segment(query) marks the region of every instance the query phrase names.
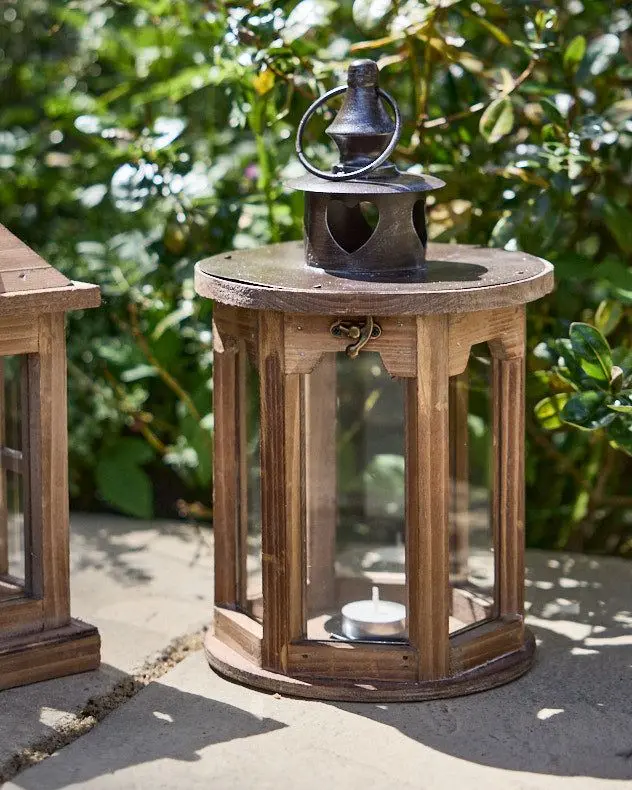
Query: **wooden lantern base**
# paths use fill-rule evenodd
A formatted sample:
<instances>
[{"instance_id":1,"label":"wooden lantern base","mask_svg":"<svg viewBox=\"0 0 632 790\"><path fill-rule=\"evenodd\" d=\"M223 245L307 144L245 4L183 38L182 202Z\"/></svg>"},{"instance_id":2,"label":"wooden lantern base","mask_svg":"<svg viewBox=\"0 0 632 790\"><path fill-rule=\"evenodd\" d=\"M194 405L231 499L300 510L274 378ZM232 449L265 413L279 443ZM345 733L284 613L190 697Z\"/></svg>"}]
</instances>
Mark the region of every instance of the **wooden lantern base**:
<instances>
[{"instance_id":1,"label":"wooden lantern base","mask_svg":"<svg viewBox=\"0 0 632 790\"><path fill-rule=\"evenodd\" d=\"M205 639L205 653L210 666L220 675L230 680L265 691L294 697L332 701L383 702L421 701L460 696L490 689L513 681L529 670L533 663L535 654L535 639L529 629L525 629L525 642L523 647L489 661L480 666L444 679L414 683L391 681L367 681L356 683L315 678L310 682L265 670L230 648L216 637L210 629Z\"/></svg>"},{"instance_id":2,"label":"wooden lantern base","mask_svg":"<svg viewBox=\"0 0 632 790\"><path fill-rule=\"evenodd\" d=\"M73 618L70 623L65 627L2 639L0 643L0 690L96 669L100 662L100 639L98 629Z\"/></svg>"}]
</instances>

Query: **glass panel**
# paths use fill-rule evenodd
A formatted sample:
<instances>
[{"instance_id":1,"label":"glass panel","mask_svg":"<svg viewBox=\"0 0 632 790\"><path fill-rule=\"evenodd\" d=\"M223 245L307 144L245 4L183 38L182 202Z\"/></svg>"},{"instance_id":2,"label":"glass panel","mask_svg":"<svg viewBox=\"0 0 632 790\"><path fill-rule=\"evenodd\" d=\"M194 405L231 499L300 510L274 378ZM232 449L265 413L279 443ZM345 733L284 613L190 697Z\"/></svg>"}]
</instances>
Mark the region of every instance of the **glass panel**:
<instances>
[{"instance_id":1,"label":"glass panel","mask_svg":"<svg viewBox=\"0 0 632 790\"><path fill-rule=\"evenodd\" d=\"M450 618L450 633L455 632L494 617L494 566L491 497L493 470L491 374L491 357L486 343L473 346L466 371L450 380L450 460L452 495L451 519L450 576L452 591Z\"/></svg>"},{"instance_id":2,"label":"glass panel","mask_svg":"<svg viewBox=\"0 0 632 790\"><path fill-rule=\"evenodd\" d=\"M254 364L246 352L243 342L239 354L240 363L239 378L240 428L240 457L239 461L241 506L240 521L240 543L246 546L246 550L239 550L238 557L245 566L238 569L238 577L240 581L240 607L261 623L263 614L262 587L262 533L261 510L261 466L260 445L259 374Z\"/></svg>"},{"instance_id":3,"label":"glass panel","mask_svg":"<svg viewBox=\"0 0 632 790\"><path fill-rule=\"evenodd\" d=\"M25 454L27 421L22 419L23 400L26 394L23 385L26 380L26 357L0 357L0 600L23 596L28 590L30 581L26 557L27 526L25 521L26 485L28 480Z\"/></svg>"},{"instance_id":4,"label":"glass panel","mask_svg":"<svg viewBox=\"0 0 632 790\"><path fill-rule=\"evenodd\" d=\"M349 359L344 353L327 354L314 372L305 377L305 411L306 455L305 459L307 544L307 636L311 639L323 639L400 641L406 638L406 590L404 536L404 389L402 381L391 377L385 369L378 353L363 351L357 359Z\"/></svg>"}]
</instances>

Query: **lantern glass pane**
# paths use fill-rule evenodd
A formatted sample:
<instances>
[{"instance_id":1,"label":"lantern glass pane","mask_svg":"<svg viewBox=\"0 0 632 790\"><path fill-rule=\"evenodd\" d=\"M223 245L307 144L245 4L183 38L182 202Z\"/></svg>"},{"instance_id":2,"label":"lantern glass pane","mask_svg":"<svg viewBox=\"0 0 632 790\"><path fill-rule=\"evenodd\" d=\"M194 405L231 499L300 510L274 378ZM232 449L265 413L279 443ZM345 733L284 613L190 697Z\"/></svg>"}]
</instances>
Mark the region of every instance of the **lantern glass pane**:
<instances>
[{"instance_id":1,"label":"lantern glass pane","mask_svg":"<svg viewBox=\"0 0 632 790\"><path fill-rule=\"evenodd\" d=\"M8 356L0 358L0 600L23 596L29 592L30 582L30 571L27 559L30 553L27 549L28 537L27 511L26 506L28 481L27 466L27 442L28 420L23 412L27 409L26 392L26 356Z\"/></svg>"},{"instance_id":2,"label":"lantern glass pane","mask_svg":"<svg viewBox=\"0 0 632 790\"><path fill-rule=\"evenodd\" d=\"M450 463L451 485L450 540L450 573L451 593L450 632L453 633L493 618L495 614L495 576L492 516L492 488L493 472L491 358L487 344L479 344L472 347L466 372L450 379Z\"/></svg>"},{"instance_id":3,"label":"lantern glass pane","mask_svg":"<svg viewBox=\"0 0 632 790\"><path fill-rule=\"evenodd\" d=\"M326 354L316 369L305 377L305 496L307 535L306 560L307 592L307 637L313 639L401 641L406 639L405 517L404 387L402 380L391 378L377 352L364 351L354 360L342 353Z\"/></svg>"},{"instance_id":4,"label":"lantern glass pane","mask_svg":"<svg viewBox=\"0 0 632 790\"><path fill-rule=\"evenodd\" d=\"M239 604L242 610L261 622L263 614L262 591L262 532L261 509L261 447L259 373L242 342L239 353L239 381L238 386L239 424L239 472L241 505L239 517L238 556Z\"/></svg>"}]
</instances>

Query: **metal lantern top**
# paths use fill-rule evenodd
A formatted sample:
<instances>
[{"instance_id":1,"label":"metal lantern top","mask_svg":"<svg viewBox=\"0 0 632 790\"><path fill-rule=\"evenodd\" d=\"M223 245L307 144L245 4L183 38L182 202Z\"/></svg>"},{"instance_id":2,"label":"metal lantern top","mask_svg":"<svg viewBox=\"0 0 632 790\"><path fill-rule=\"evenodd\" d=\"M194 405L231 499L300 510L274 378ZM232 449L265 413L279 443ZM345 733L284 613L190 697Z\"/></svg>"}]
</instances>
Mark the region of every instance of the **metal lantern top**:
<instances>
[{"instance_id":1,"label":"metal lantern top","mask_svg":"<svg viewBox=\"0 0 632 790\"><path fill-rule=\"evenodd\" d=\"M288 181L288 186L307 192L325 192L339 194L394 194L404 192L420 193L442 188L446 183L432 176L403 173L389 160L399 140L402 124L400 111L394 99L378 86L378 65L369 58L352 62L348 70L347 85L335 88L314 101L304 115L297 130L296 149L297 157L310 175ZM303 138L309 121L317 109L339 94L345 94L342 105L326 132L335 142L340 154L340 161L329 171L319 170L308 160L303 150ZM384 102L391 108L394 118L390 117L385 108Z\"/></svg>"},{"instance_id":2,"label":"metal lantern top","mask_svg":"<svg viewBox=\"0 0 632 790\"><path fill-rule=\"evenodd\" d=\"M373 60L357 60L349 66L347 84L329 91L313 103L302 118L297 131L296 153L308 174L288 182L288 187L305 191L305 262L309 266L349 278L368 280L406 280L425 276L426 242L425 193L443 187L445 182L431 176L403 173L389 160L399 140L402 121L397 103L378 85L378 66ZM303 140L306 127L314 112L331 98L345 93L341 108L326 131L339 148L340 160L330 171L319 170L309 161L303 151ZM387 112L385 104L391 108L393 119Z\"/></svg>"}]
</instances>

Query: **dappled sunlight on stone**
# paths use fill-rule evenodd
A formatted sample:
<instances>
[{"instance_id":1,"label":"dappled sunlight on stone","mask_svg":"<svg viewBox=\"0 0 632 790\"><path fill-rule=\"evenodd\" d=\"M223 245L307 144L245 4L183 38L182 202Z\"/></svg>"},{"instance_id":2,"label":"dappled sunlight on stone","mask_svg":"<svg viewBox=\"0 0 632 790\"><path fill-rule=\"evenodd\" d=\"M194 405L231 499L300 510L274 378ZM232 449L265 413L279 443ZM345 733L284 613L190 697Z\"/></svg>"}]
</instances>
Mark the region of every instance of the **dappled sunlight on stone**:
<instances>
[{"instance_id":1,"label":"dappled sunlight on stone","mask_svg":"<svg viewBox=\"0 0 632 790\"><path fill-rule=\"evenodd\" d=\"M537 714L537 719L543 721L548 719L554 716L564 712L563 708L558 709L546 708L542 708Z\"/></svg>"}]
</instances>

